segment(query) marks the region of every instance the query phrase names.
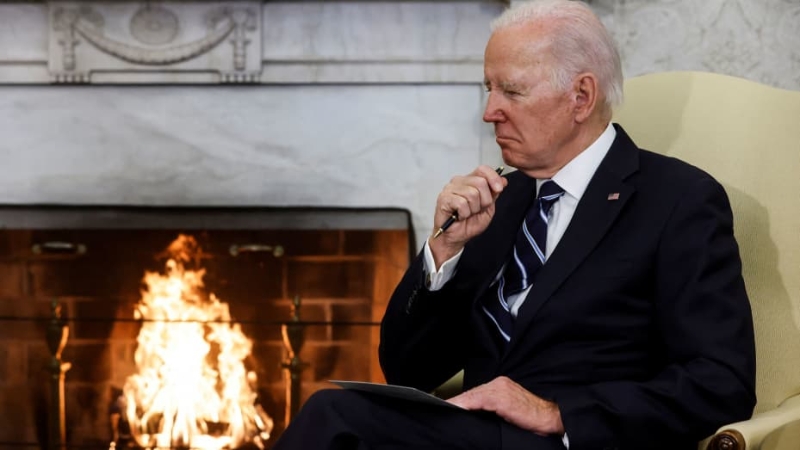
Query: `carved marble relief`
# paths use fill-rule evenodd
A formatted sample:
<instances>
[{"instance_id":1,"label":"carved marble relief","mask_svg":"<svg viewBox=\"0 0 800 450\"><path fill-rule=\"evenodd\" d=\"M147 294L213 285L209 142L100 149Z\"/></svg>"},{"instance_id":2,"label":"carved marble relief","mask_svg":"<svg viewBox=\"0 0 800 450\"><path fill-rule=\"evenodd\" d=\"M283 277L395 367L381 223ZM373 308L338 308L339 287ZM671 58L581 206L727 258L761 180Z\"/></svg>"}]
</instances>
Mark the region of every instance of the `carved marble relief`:
<instances>
[{"instance_id":1,"label":"carved marble relief","mask_svg":"<svg viewBox=\"0 0 800 450\"><path fill-rule=\"evenodd\" d=\"M56 83L91 83L101 76L103 82L131 82L144 73L147 81L178 83L191 82L253 83L261 81L261 5L259 1L211 2L127 2L109 3L87 2L53 2L49 3L50 25L49 59L48 65L52 81Z\"/></svg>"}]
</instances>

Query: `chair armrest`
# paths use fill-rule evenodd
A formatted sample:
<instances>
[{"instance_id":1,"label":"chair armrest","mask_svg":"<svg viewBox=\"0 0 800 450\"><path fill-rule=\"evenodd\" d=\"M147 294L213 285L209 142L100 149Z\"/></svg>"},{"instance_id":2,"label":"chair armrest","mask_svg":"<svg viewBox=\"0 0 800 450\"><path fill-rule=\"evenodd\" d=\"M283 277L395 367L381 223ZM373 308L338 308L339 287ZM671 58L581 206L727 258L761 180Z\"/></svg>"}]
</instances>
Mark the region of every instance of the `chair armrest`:
<instances>
[{"instance_id":1,"label":"chair armrest","mask_svg":"<svg viewBox=\"0 0 800 450\"><path fill-rule=\"evenodd\" d=\"M755 415L751 419L727 425L721 428L712 437L702 442L708 442L707 446L701 448L708 450L746 450L757 449L766 436L771 432L791 422L800 421L800 395L795 395L782 402L777 408Z\"/></svg>"},{"instance_id":2,"label":"chair armrest","mask_svg":"<svg viewBox=\"0 0 800 450\"><path fill-rule=\"evenodd\" d=\"M794 421L782 426L768 434L761 443L759 450L792 450L796 449L800 440L800 420L796 420Z\"/></svg>"}]
</instances>

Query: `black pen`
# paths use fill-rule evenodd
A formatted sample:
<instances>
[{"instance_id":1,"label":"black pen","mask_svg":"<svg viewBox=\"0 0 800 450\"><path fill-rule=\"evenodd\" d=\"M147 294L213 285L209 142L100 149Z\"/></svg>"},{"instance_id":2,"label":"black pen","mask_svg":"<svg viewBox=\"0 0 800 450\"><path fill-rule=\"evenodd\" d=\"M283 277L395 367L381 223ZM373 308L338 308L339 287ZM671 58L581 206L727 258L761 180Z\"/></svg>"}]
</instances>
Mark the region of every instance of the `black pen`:
<instances>
[{"instance_id":1,"label":"black pen","mask_svg":"<svg viewBox=\"0 0 800 450\"><path fill-rule=\"evenodd\" d=\"M458 218L457 212L454 212L441 226L436 232L433 236L434 239L438 237L452 225ZM499 166L495 171L498 175L502 175L504 168L503 166Z\"/></svg>"}]
</instances>

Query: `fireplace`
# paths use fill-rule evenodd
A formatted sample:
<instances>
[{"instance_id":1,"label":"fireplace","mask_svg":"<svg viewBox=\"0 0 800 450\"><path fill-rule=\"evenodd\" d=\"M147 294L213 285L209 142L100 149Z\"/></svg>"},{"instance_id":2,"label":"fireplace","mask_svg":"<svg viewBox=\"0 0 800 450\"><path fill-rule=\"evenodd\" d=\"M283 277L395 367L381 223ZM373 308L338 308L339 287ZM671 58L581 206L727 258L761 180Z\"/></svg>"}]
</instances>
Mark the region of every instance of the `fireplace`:
<instances>
[{"instance_id":1,"label":"fireplace","mask_svg":"<svg viewBox=\"0 0 800 450\"><path fill-rule=\"evenodd\" d=\"M255 405L274 425L262 446L269 449L298 405L332 379L383 381L377 360L378 324L389 296L408 264L415 247L409 212L401 209L129 207L2 206L0 216L0 410L13 412L0 428L0 448L47 448L57 433L58 401L53 399L54 365L53 329L62 322L69 331L60 360L71 365L63 374L65 448L76 449L107 448L115 433L127 434L118 421L123 390L142 365L135 357L139 338L146 322L181 326L174 317L142 315L142 299L155 288L145 282L145 273L165 275L167 261L175 256L167 249L178 239L191 239L197 244L186 264L193 270L204 270L202 291L225 305L231 316L223 321L226 328L236 327L251 344L242 363L252 390ZM218 437L231 425L225 419L206 426ZM259 448L252 438L239 448ZM54 317L54 307L60 308L60 321ZM292 364L290 351L295 349L297 360Z\"/></svg>"}]
</instances>

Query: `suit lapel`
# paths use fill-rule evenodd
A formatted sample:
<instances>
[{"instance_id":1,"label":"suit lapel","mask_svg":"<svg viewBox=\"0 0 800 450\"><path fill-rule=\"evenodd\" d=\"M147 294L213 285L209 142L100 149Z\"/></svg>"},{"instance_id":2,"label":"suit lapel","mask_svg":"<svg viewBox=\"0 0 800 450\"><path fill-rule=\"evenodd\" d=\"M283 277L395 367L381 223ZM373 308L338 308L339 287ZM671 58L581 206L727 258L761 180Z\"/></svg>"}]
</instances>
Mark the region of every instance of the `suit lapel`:
<instances>
[{"instance_id":1,"label":"suit lapel","mask_svg":"<svg viewBox=\"0 0 800 450\"><path fill-rule=\"evenodd\" d=\"M606 234L625 205L635 192L635 187L625 183L625 179L638 169L638 149L621 128L617 126L617 136L609 151L595 173L579 203L567 229L553 252L537 274L532 287L525 301L521 307L515 323L512 339L507 349L507 353L527 330L535 314L550 298L558 288L593 250Z\"/></svg>"}]
</instances>

